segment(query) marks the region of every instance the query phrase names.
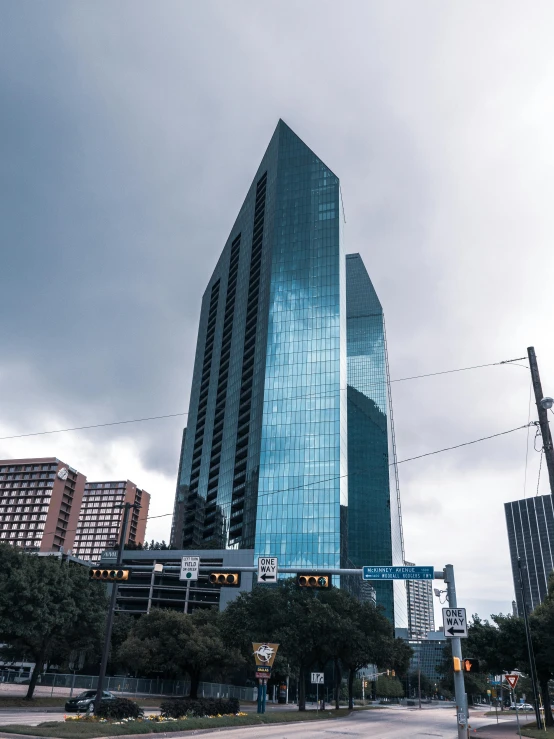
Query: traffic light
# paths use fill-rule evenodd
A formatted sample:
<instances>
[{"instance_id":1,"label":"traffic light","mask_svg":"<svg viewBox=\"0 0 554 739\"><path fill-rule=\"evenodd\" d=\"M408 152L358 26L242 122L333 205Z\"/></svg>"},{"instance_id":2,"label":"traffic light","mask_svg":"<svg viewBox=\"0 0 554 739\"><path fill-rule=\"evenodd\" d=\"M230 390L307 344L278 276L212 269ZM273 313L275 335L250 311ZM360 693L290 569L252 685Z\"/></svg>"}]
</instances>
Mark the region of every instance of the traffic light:
<instances>
[{"instance_id":1,"label":"traffic light","mask_svg":"<svg viewBox=\"0 0 554 739\"><path fill-rule=\"evenodd\" d=\"M315 588L329 588L331 584L331 576L317 573L311 574L301 574L297 575L297 583L300 587Z\"/></svg>"},{"instance_id":2,"label":"traffic light","mask_svg":"<svg viewBox=\"0 0 554 739\"><path fill-rule=\"evenodd\" d=\"M464 658L462 661L464 672L479 672L479 663L478 659L470 658Z\"/></svg>"},{"instance_id":3,"label":"traffic light","mask_svg":"<svg viewBox=\"0 0 554 739\"><path fill-rule=\"evenodd\" d=\"M90 579L99 580L111 582L124 581L128 580L129 574L129 570L101 569L90 569Z\"/></svg>"},{"instance_id":4,"label":"traffic light","mask_svg":"<svg viewBox=\"0 0 554 739\"><path fill-rule=\"evenodd\" d=\"M458 657L454 656L453 659L453 668L455 672L459 672L462 670L461 663L461 659Z\"/></svg>"},{"instance_id":5,"label":"traffic light","mask_svg":"<svg viewBox=\"0 0 554 739\"><path fill-rule=\"evenodd\" d=\"M213 572L209 574L209 581L210 583L227 587L236 587L240 586L240 573L225 573Z\"/></svg>"}]
</instances>

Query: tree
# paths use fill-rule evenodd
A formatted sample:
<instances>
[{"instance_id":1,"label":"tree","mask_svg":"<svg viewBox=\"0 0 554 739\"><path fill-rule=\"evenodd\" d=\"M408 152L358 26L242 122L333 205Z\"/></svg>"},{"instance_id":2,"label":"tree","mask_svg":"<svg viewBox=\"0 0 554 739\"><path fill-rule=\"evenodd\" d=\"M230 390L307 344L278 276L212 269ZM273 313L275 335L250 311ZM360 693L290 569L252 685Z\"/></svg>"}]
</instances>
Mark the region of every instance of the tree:
<instances>
[{"instance_id":1,"label":"tree","mask_svg":"<svg viewBox=\"0 0 554 739\"><path fill-rule=\"evenodd\" d=\"M546 598L535 610L530 617L530 625L532 633L538 679L545 712L545 726L554 726L548 682L554 678L554 572L549 577L548 592Z\"/></svg>"},{"instance_id":2,"label":"tree","mask_svg":"<svg viewBox=\"0 0 554 739\"><path fill-rule=\"evenodd\" d=\"M298 587L292 578L272 588L258 587L250 593L243 593L229 605L222 617L225 639L231 644L237 645L253 669L252 642L267 641L280 643L278 655L288 666L289 670L298 674L299 710L305 710L305 683L310 668L315 666L323 670L328 662L333 662L335 678L334 692L337 708L343 668L348 671L349 701L352 706L354 677L357 670L370 663L387 663L394 667L394 660L400 656L404 659L406 654L393 638L392 627L380 611L370 604L361 603L347 592L339 589L317 590Z\"/></svg>"},{"instance_id":3,"label":"tree","mask_svg":"<svg viewBox=\"0 0 554 739\"><path fill-rule=\"evenodd\" d=\"M25 553L8 545L0 545L0 639L7 645L2 648L2 654L9 658L26 655L35 662L26 698L31 700L40 673L45 663L50 661L55 654L58 658L62 643L67 645L67 651L91 648L100 642L105 622L107 605L105 586L89 579L88 569L78 565L60 561L53 557L41 557Z\"/></svg>"},{"instance_id":4,"label":"tree","mask_svg":"<svg viewBox=\"0 0 554 739\"><path fill-rule=\"evenodd\" d=\"M481 620L477 615L473 615L473 622L468 628L467 656L474 656L480 660L484 669L496 674L517 669L525 673L530 674L526 636L523 618L500 614L491 616L493 624ZM545 725L550 726L554 725L552 714L548 683L554 676L554 575L550 576L548 593L544 602L535 609L529 619L539 686L545 711ZM474 675L476 693L479 686L479 679Z\"/></svg>"},{"instance_id":5,"label":"tree","mask_svg":"<svg viewBox=\"0 0 554 739\"><path fill-rule=\"evenodd\" d=\"M399 698L404 696L404 690L400 681L395 677L380 675L376 682L376 695L382 697Z\"/></svg>"},{"instance_id":6,"label":"tree","mask_svg":"<svg viewBox=\"0 0 554 739\"><path fill-rule=\"evenodd\" d=\"M412 652L410 647L401 640L394 640L392 625L379 609L369 602L361 602L344 590L333 588L320 596L323 603L331 606L336 615L334 627L328 645L335 662L335 669L340 676L340 665L344 666L348 673L348 695L349 707L353 708L354 679L357 671L370 664L378 664L397 669L407 658L406 669ZM338 709L338 680L335 689L335 701Z\"/></svg>"},{"instance_id":7,"label":"tree","mask_svg":"<svg viewBox=\"0 0 554 739\"><path fill-rule=\"evenodd\" d=\"M150 673L155 672L176 678L188 673L191 682L190 696L196 699L202 672L212 666L222 667L236 663L240 659L236 650L228 649L223 642L219 626L220 614L213 610L197 610L191 615L169 610L154 609L137 620L126 640L122 643L115 658L120 662L136 672Z\"/></svg>"},{"instance_id":8,"label":"tree","mask_svg":"<svg viewBox=\"0 0 554 739\"><path fill-rule=\"evenodd\" d=\"M337 624L336 614L330 606L323 603L322 592L298 587L293 579L288 579L271 588L257 587L250 593L242 593L227 608L222 617L225 638L229 644L237 646L253 668L252 642L266 640L280 644L279 653L298 674L298 690L299 710L305 710L306 695L305 686L308 670L315 664L323 667L330 657L329 641Z\"/></svg>"}]
</instances>

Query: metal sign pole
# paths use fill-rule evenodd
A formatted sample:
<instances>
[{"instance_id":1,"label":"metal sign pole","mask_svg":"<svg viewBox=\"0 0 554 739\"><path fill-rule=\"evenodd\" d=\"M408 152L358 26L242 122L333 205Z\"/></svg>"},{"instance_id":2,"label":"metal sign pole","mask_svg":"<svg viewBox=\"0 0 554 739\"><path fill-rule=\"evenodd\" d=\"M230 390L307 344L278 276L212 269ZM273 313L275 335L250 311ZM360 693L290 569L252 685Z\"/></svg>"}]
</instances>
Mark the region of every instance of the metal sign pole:
<instances>
[{"instance_id":1,"label":"metal sign pole","mask_svg":"<svg viewBox=\"0 0 554 739\"><path fill-rule=\"evenodd\" d=\"M517 707L515 692L515 688L512 691L512 700L514 704L518 729L518 731L520 739L521 739L521 731L519 719L519 713Z\"/></svg>"},{"instance_id":2,"label":"metal sign pole","mask_svg":"<svg viewBox=\"0 0 554 739\"><path fill-rule=\"evenodd\" d=\"M461 671L454 671L454 679L457 719L458 739L467 739L467 731L468 715L467 706L465 698L465 689L463 672ZM456 595L453 565L446 565L444 570L447 587L447 597L450 608L457 608L457 600ZM451 639L452 655L462 661L462 655L461 640L458 636Z\"/></svg>"}]
</instances>

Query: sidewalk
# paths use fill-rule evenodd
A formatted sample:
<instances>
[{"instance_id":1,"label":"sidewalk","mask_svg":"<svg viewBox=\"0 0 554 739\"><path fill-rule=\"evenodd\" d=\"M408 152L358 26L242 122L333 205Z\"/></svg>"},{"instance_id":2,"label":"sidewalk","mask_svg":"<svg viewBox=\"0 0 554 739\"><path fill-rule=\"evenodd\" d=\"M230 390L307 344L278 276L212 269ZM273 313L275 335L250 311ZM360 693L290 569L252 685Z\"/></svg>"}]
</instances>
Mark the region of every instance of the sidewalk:
<instances>
[{"instance_id":1,"label":"sidewalk","mask_svg":"<svg viewBox=\"0 0 554 739\"><path fill-rule=\"evenodd\" d=\"M479 739L514 739L514 737L518 736L517 722L515 721L496 723L477 729L470 729L470 737L475 737ZM520 728L523 728L526 724L522 723Z\"/></svg>"}]
</instances>

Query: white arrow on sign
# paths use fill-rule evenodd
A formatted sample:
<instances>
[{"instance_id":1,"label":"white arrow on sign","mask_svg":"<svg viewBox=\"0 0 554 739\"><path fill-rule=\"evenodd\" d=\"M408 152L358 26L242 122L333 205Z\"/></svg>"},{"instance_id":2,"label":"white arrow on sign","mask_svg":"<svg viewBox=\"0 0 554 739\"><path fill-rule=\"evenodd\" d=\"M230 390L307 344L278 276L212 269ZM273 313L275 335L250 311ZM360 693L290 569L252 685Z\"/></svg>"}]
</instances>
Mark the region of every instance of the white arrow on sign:
<instances>
[{"instance_id":1,"label":"white arrow on sign","mask_svg":"<svg viewBox=\"0 0 554 739\"><path fill-rule=\"evenodd\" d=\"M442 608L443 620L443 629L446 638L467 638L468 634L467 629L466 608Z\"/></svg>"},{"instance_id":2,"label":"white arrow on sign","mask_svg":"<svg viewBox=\"0 0 554 739\"><path fill-rule=\"evenodd\" d=\"M277 581L278 575L278 557L258 557L258 568L257 583L273 583Z\"/></svg>"}]
</instances>

